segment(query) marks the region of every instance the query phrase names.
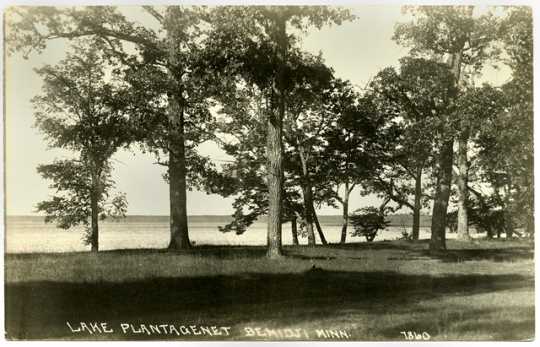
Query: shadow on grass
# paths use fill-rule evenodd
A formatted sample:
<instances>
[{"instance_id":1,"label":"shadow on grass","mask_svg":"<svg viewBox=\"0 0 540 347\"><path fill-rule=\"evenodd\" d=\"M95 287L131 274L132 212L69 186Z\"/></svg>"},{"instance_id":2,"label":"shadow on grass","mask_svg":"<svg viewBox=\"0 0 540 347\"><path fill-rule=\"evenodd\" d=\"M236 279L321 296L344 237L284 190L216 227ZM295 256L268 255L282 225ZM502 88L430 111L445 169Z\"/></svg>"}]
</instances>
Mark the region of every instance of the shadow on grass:
<instances>
[{"instance_id":1,"label":"shadow on grass","mask_svg":"<svg viewBox=\"0 0 540 347\"><path fill-rule=\"evenodd\" d=\"M469 242L459 242L448 240L450 247L447 251L434 253L429 251L429 240L408 241L404 240L396 240L392 241L354 242L344 244L283 246L283 253L292 258L329 260L341 257L328 253L332 251L358 251L357 256L351 257L352 253L345 254L342 258L364 259L361 252L365 250L397 251L389 260L412 260L422 258L429 258L440 259L446 262L455 262L471 260L512 261L534 258L534 248L525 241L515 240L508 241L504 240L485 240L473 243ZM220 259L255 258L260 258L265 256L267 250L265 246L203 245L197 245L188 250L170 251L166 249L124 249L106 250L98 252L101 257L113 256L155 254L182 254L199 257L214 257ZM5 255L10 259L16 260L37 259L44 257L70 257L89 256L89 252L53 253L15 253Z\"/></svg>"},{"instance_id":2,"label":"shadow on grass","mask_svg":"<svg viewBox=\"0 0 540 347\"><path fill-rule=\"evenodd\" d=\"M391 324L380 331L380 335L389 338L394 337L398 334L413 332L412 340L423 340L419 335L424 332L434 337L442 337L448 340L457 340L447 336L462 336L462 339L471 340L522 341L534 339L534 307L526 307L505 306L496 308L472 309L458 305L453 307L444 309L450 311L431 320L424 320L412 319L408 322L395 325Z\"/></svg>"},{"instance_id":3,"label":"shadow on grass","mask_svg":"<svg viewBox=\"0 0 540 347\"><path fill-rule=\"evenodd\" d=\"M429 240L408 241L402 240L383 240L385 241L362 242L350 242L343 244L337 243L333 243L329 244L330 248L342 250L412 250L420 248L425 248L429 245Z\"/></svg>"},{"instance_id":4,"label":"shadow on grass","mask_svg":"<svg viewBox=\"0 0 540 347\"><path fill-rule=\"evenodd\" d=\"M236 325L242 322L272 322L283 325L340 315L348 308L355 307L368 312L384 314L385 307L398 307L422 300L450 295L465 295L532 287L532 279L516 275L466 275L439 277L400 274L392 272L331 272L320 269L313 269L303 273L291 274L249 274L192 278L157 278L141 281L118 283L82 283L30 282L5 285L5 297L6 329L8 338L20 339L67 338L92 338L88 336L71 336L65 321L76 322L103 321L116 322L150 322L156 319L170 323L186 324ZM126 335L115 338L130 339ZM376 306L377 302L385 304Z\"/></svg>"},{"instance_id":5,"label":"shadow on grass","mask_svg":"<svg viewBox=\"0 0 540 347\"><path fill-rule=\"evenodd\" d=\"M120 256L127 256L131 255L138 256L148 254L179 255L183 254L185 255L207 257L209 256L224 259L233 258L231 259L242 258L260 258L266 255L267 248L263 246L208 245L196 245L189 249L183 250L176 250L149 248L119 249L105 250L100 250L96 255L103 257L111 256L115 257ZM76 258L81 256L86 257L92 256L92 253L87 251L80 251L76 252L67 252L49 253L45 252L41 253L37 252L33 253L9 253L5 255L8 259L19 260L36 259L44 257L49 257L53 258L60 257L71 257ZM285 247L291 249L298 249L295 247Z\"/></svg>"},{"instance_id":6,"label":"shadow on grass","mask_svg":"<svg viewBox=\"0 0 540 347\"><path fill-rule=\"evenodd\" d=\"M454 262L473 261L486 260L496 262L507 262L531 259L532 260L534 256L534 250L528 247L508 247L510 248L490 249L457 249L459 250L452 249L441 252L434 253L429 251L422 251L421 254L433 258L439 259L444 262Z\"/></svg>"}]
</instances>

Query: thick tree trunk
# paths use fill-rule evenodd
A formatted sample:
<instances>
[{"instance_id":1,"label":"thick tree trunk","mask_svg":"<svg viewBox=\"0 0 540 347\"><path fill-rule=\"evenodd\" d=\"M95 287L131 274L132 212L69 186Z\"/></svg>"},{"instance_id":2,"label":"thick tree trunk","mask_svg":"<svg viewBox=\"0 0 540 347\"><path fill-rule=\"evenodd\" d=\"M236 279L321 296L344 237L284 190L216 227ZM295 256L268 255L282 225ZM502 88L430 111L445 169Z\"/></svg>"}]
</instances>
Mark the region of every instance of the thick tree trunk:
<instances>
[{"instance_id":1,"label":"thick tree trunk","mask_svg":"<svg viewBox=\"0 0 540 347\"><path fill-rule=\"evenodd\" d=\"M297 221L296 217L293 217L291 220L291 227L292 239L293 245L299 245L298 233L297 226Z\"/></svg>"},{"instance_id":2,"label":"thick tree trunk","mask_svg":"<svg viewBox=\"0 0 540 347\"><path fill-rule=\"evenodd\" d=\"M470 238L468 224L468 213L467 209L468 201L468 164L467 153L468 135L466 130L462 130L462 134L459 136L458 143L457 161L458 167L457 183L458 193L458 204L457 227L457 238L463 240L469 240Z\"/></svg>"},{"instance_id":3,"label":"thick tree trunk","mask_svg":"<svg viewBox=\"0 0 540 347\"><path fill-rule=\"evenodd\" d=\"M421 205L422 185L422 169L423 168L419 167L416 172L415 185L415 191L414 202L413 215L412 238L414 241L419 240L420 218Z\"/></svg>"},{"instance_id":4,"label":"thick tree trunk","mask_svg":"<svg viewBox=\"0 0 540 347\"><path fill-rule=\"evenodd\" d=\"M268 130L267 147L268 169L267 180L269 196L269 207L267 231L267 240L268 244L267 255L271 258L282 256L282 243L281 239L282 227L281 218L282 212L283 188L282 128L282 121L280 112L269 117L267 126Z\"/></svg>"},{"instance_id":5,"label":"thick tree trunk","mask_svg":"<svg viewBox=\"0 0 540 347\"><path fill-rule=\"evenodd\" d=\"M446 250L446 218L449 198L451 190L453 162L453 147L454 141L453 136L444 134L448 132L443 130L442 137L443 140L439 156L437 175L436 189L433 207L432 218L430 248L431 251ZM450 55L449 64L454 80L454 90L449 93L449 99L455 99L459 86L461 67L462 51ZM462 47L466 41L463 40Z\"/></svg>"},{"instance_id":6,"label":"thick tree trunk","mask_svg":"<svg viewBox=\"0 0 540 347\"><path fill-rule=\"evenodd\" d=\"M168 140L169 160L168 165L169 187L170 209L170 242L168 248L171 250L185 250L191 247L189 239L187 215L186 176L184 120L184 107L183 92L180 85L176 91L168 94L168 107L167 111L168 121ZM178 80L177 69L182 62L178 62L178 48L180 45L179 38L172 31L167 31L169 71L169 78L172 80ZM167 16L175 16L171 11Z\"/></svg>"},{"instance_id":7,"label":"thick tree trunk","mask_svg":"<svg viewBox=\"0 0 540 347\"><path fill-rule=\"evenodd\" d=\"M348 222L348 217L349 219L348 211L349 195L350 195L348 182L346 183L345 184L345 189L342 204L343 209L342 214L343 222L341 232L341 236L340 243L345 245L346 241Z\"/></svg>"},{"instance_id":8,"label":"thick tree trunk","mask_svg":"<svg viewBox=\"0 0 540 347\"><path fill-rule=\"evenodd\" d=\"M452 178L453 152L453 139L445 141L442 145L439 157L436 191L433 208L432 217L431 233L430 250L434 251L445 250L446 248L446 217Z\"/></svg>"},{"instance_id":9,"label":"thick tree trunk","mask_svg":"<svg viewBox=\"0 0 540 347\"><path fill-rule=\"evenodd\" d=\"M170 146L168 168L169 182L170 208L170 242L168 248L171 250L185 250L191 247L189 238L187 214L186 175L184 133L184 114L183 109L178 101L177 96L171 96L169 102L169 148Z\"/></svg>"},{"instance_id":10,"label":"thick tree trunk","mask_svg":"<svg viewBox=\"0 0 540 347\"><path fill-rule=\"evenodd\" d=\"M99 228L98 224L99 216L99 175L92 175L92 191L90 195L91 211L91 226L90 243L92 252L99 252Z\"/></svg>"},{"instance_id":11,"label":"thick tree trunk","mask_svg":"<svg viewBox=\"0 0 540 347\"><path fill-rule=\"evenodd\" d=\"M284 18L277 19L277 56L279 63L277 74L272 87L273 98L272 99L272 108L267 121L267 146L266 150L268 164L267 171L267 178L269 206L267 232L267 239L268 245L267 256L271 258L279 258L282 254L282 237L281 222L283 198L283 153L282 134L283 120L285 113L285 71L287 59L287 43L286 22Z\"/></svg>"},{"instance_id":12,"label":"thick tree trunk","mask_svg":"<svg viewBox=\"0 0 540 347\"><path fill-rule=\"evenodd\" d=\"M325 245L327 245L328 244L323 232L320 224L315 210L313 204L313 202L311 202L311 211L313 215L313 219L317 229L318 234L322 244Z\"/></svg>"}]
</instances>

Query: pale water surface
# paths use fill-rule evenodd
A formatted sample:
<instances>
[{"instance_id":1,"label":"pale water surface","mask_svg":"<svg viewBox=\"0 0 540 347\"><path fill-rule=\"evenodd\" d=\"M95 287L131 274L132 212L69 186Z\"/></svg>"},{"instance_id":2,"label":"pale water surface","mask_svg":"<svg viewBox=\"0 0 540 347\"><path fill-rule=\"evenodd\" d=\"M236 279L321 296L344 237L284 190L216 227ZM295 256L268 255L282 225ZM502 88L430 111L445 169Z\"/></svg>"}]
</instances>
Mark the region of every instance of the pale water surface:
<instances>
[{"instance_id":1,"label":"pale water surface","mask_svg":"<svg viewBox=\"0 0 540 347\"><path fill-rule=\"evenodd\" d=\"M82 243L83 233L82 227L66 230L56 228L54 224L45 224L42 217L14 216L8 216L6 224L6 252L10 253L86 251L90 248ZM104 250L119 249L149 248L165 248L169 241L169 218L161 216L131 216L120 221L101 221L100 226L100 249ZM222 216L193 216L189 218L190 238L195 245L266 245L266 225L264 221L255 222L244 234L238 235L233 232L225 233L218 230L218 226L222 226L227 223L230 217ZM334 243L340 241L341 226L338 219L333 216L321 216L322 227L328 242ZM391 227L378 233L376 241L397 239L401 237L404 227ZM283 244L292 244L292 238L290 230L290 224L283 224ZM353 237L348 234L348 242L365 242L365 237ZM420 237L429 238L429 228L422 227ZM307 238L300 238L300 244L307 244ZM405 227L408 233L412 232L410 227Z\"/></svg>"}]
</instances>

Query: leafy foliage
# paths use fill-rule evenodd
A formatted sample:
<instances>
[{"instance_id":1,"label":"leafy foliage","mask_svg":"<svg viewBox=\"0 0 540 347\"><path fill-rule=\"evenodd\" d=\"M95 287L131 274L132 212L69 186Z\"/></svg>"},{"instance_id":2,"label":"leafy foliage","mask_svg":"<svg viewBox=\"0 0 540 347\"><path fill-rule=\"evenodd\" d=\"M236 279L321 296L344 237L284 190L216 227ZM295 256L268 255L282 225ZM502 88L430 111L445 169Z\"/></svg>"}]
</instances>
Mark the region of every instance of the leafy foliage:
<instances>
[{"instance_id":1,"label":"leafy foliage","mask_svg":"<svg viewBox=\"0 0 540 347\"><path fill-rule=\"evenodd\" d=\"M534 233L533 214L534 205L533 172L533 94L532 83L533 79L532 62L532 15L529 7L510 7L501 29L505 51L508 57L506 62L512 69L512 79L499 90L492 92L483 100L492 100L492 107L498 107L498 112L494 112L482 125L479 130L477 142L478 148L478 161L482 168L481 177L483 181L490 184L493 190L493 198L496 206L506 211L515 226L525 226L530 234ZM485 106L485 102L479 105Z\"/></svg>"},{"instance_id":2,"label":"leafy foliage","mask_svg":"<svg viewBox=\"0 0 540 347\"><path fill-rule=\"evenodd\" d=\"M474 6L469 5L463 6L452 5L450 6L404 6L403 11L412 15L414 19L408 23L399 23L396 27L393 39L400 44L411 48L411 55L425 55L438 58L443 58L445 54L453 54L458 53L462 54L463 64L474 67L476 71L480 70L484 61L500 54L496 41L500 23L491 11L479 16L474 15Z\"/></svg>"},{"instance_id":3,"label":"leafy foliage","mask_svg":"<svg viewBox=\"0 0 540 347\"><path fill-rule=\"evenodd\" d=\"M421 204L426 206L432 196L426 193L431 182L423 185L421 191L416 191L415 181L428 171L433 164L438 142L444 129L448 126L445 115L448 111L448 92L452 87L452 77L447 65L422 58L406 57L401 59L400 71L393 68L386 68L379 72L370 84L370 94L375 106L375 112L382 115L391 126L385 139L381 140L385 145L376 174L372 176L369 186L371 191L377 193L383 198L388 197L396 203L398 209L404 206L415 209L415 199L410 198L419 195Z\"/></svg>"},{"instance_id":4,"label":"leafy foliage","mask_svg":"<svg viewBox=\"0 0 540 347\"><path fill-rule=\"evenodd\" d=\"M353 226L354 230L352 233L353 236L364 236L368 242L373 241L376 236L377 232L384 229L388 226L390 222L385 219L386 215L384 211L376 207L370 206L360 209L356 210L353 215L350 216L351 223Z\"/></svg>"},{"instance_id":5,"label":"leafy foliage","mask_svg":"<svg viewBox=\"0 0 540 347\"><path fill-rule=\"evenodd\" d=\"M126 103L126 89L121 77L115 73L106 77L106 61L89 41L76 46L58 66L47 66L37 71L44 79L42 94L32 99L36 110L36 126L45 134L50 146L68 149L77 153L79 158L70 160L58 160L51 164L38 166L38 171L44 178L52 181L51 188L57 192L51 200L40 202L36 209L46 213L46 222L56 222L59 227L67 229L77 225L85 225L87 232L86 242L91 243L97 229L97 220L91 221L91 216L111 214L118 217L125 214L127 205L125 195L121 194L111 199L111 207L106 208L108 194L113 185L110 175L110 159L119 147L128 145L132 136L129 120L129 114L132 106Z\"/></svg>"},{"instance_id":6,"label":"leafy foliage","mask_svg":"<svg viewBox=\"0 0 540 347\"><path fill-rule=\"evenodd\" d=\"M250 163L257 171L279 166L281 171L281 161L277 165L264 151L264 144L278 148L277 152L280 159L282 152L282 138L272 139L266 127L268 123L281 131L282 123L285 119L285 104L291 105L287 112L293 111L291 108L314 103L315 89L321 89L321 83L330 78L331 73L319 58L300 51L297 46L298 37L287 33L290 27L303 31L309 26L319 27L330 22L338 23L351 17L348 11L326 7L274 6L230 7L232 6L218 7L212 13L212 22L215 29L209 40L209 47L207 60L219 70L228 72L232 82L218 98L223 105L222 112L227 115L229 124L225 124L224 132L232 132L236 138L242 137L241 141L227 144L223 147L228 153L235 156L236 167L228 167L240 177L245 173L244 164ZM235 211L235 221L221 230L235 229L240 233L261 214L267 212L272 215L277 205L285 204L285 213L281 216L270 216L269 220L285 220L297 211L299 204L292 200L298 197L297 191L285 182L285 186L276 187L281 172L275 180L269 176L266 181L243 178L236 187L241 194L234 203ZM276 201L265 198L272 188L278 191L285 190L285 198ZM252 138L257 138L256 142L248 142L247 147L257 148L258 155L254 155L240 143ZM250 131L249 121L255 122L255 132ZM287 126L297 125L293 116ZM303 129L291 134L302 134L308 129ZM267 166L263 167L263 159L268 158ZM249 208L250 212L245 213L244 208ZM292 176L286 180L291 183ZM290 160L288 164L297 164Z\"/></svg>"},{"instance_id":7,"label":"leafy foliage","mask_svg":"<svg viewBox=\"0 0 540 347\"><path fill-rule=\"evenodd\" d=\"M126 18L118 8L108 6L84 7L13 7L7 12L6 52L42 52L49 40L64 38L73 43L72 51L56 66L45 66L37 71L44 79L43 93L32 100L36 108L36 126L43 132L50 146L77 152L76 159L59 161L38 167L39 174L51 181L57 195L37 206L63 229L80 224L88 226L91 212L119 219L127 210L125 195L107 196L114 185L110 178L110 159L117 149L135 141L155 155L159 164L170 166L164 178L177 187L170 192L185 191L185 179L188 187L235 198L233 222L220 229L241 234L258 218L270 211L268 171L274 167L265 148L270 142L268 123L284 131L276 147L283 156L283 211L280 221L285 222L306 213L308 204L335 206L349 198L338 194L341 185L350 193L354 187L361 187L361 194L375 193L400 207L418 208L418 195L424 207L434 198L439 202L445 200L440 192L443 165L451 178L452 154L444 161L443 154L452 153L453 138L466 138L471 148L468 159L470 183L490 187L490 198L470 198L470 223L489 232L522 225L533 226L533 180L532 15L529 7L508 7L505 18L499 20L489 11L478 16L473 6L419 6L403 8L414 20L397 25L393 39L411 49L409 56L401 59L399 68L388 67L379 72L362 94L348 81L337 78L321 56L303 52L299 43L307 29L354 19L348 10L324 6L225 6L215 7L181 6L145 7L140 8L155 20L155 30ZM356 211L351 218L356 235L364 235L370 242L387 224L385 214L392 209L370 207ZM500 88L472 83L487 61L498 58L512 68L512 80ZM198 153L198 146L208 141L216 142L233 159L220 165ZM98 197L98 211L91 211L91 201ZM427 176L420 191L415 183ZM308 191L314 193L310 201L304 199ZM171 163L181 163L172 174Z\"/></svg>"},{"instance_id":8,"label":"leafy foliage","mask_svg":"<svg viewBox=\"0 0 540 347\"><path fill-rule=\"evenodd\" d=\"M52 164L38 165L37 172L45 179L52 181L49 188L54 189L56 193L50 200L39 202L36 207L37 212L45 212L45 223L55 223L59 228L68 229L82 225L85 231L84 241L86 245L90 243L92 233L90 219L91 213L91 195L94 188L89 164L81 160L75 159L71 160L56 160ZM110 198L108 192L115 186L110 177L110 169L107 165L102 175L99 184L104 194L98 205L97 213L101 215L101 220L110 217L116 220L124 217L127 210L127 202L126 195L121 193Z\"/></svg>"}]
</instances>

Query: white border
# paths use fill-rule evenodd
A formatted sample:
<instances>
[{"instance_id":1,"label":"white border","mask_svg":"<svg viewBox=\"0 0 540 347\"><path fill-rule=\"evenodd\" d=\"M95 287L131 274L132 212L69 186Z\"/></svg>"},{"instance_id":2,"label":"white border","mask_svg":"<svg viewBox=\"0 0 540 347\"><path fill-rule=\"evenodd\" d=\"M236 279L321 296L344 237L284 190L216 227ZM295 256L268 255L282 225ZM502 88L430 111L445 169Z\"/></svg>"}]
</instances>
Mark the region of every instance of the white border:
<instances>
[{"instance_id":1,"label":"white border","mask_svg":"<svg viewBox=\"0 0 540 347\"><path fill-rule=\"evenodd\" d=\"M540 4L532 0L473 1L449 0L430 1L426 0L420 1L416 0L410 1L388 0L372 1L358 0L341 0L337 1L313 0L305 1L275 0L271 1L265 0L233 1L229 0L215 1L203 1L199 0L183 1L160 1L150 0L114 1L54 0L50 1L36 0L0 0L0 9L2 16L6 7L16 5L137 5L158 4L162 5L183 3L216 5L223 4L237 5L260 4L298 4L321 5L346 5L350 6L373 5L425 4L438 5L456 5L460 4L491 5L527 5L533 7L534 49L534 72L537 76L540 67L538 62L540 29ZM411 342L291 342L276 342L244 341L240 342L214 341L197 342L187 341L152 341L148 342L138 341L17 341L6 341L2 333L0 337L0 345L19 345L23 344L33 346L43 345L50 346L59 344L63 346L78 345L89 345L93 346L111 344L118 346L131 346L134 342L139 346L152 346L157 343L180 344L188 346L211 346L215 347L228 346L278 346L282 347L297 346L330 346L343 343L364 346L399 346L420 343L424 346L481 346L491 344L502 347L511 346L524 346L535 342ZM3 208L0 217L0 234L4 240L5 185L4 166L4 123L2 118L0 125L0 174L2 181L0 192L0 196ZM540 149L537 139L540 134L540 128L539 119L536 115L540 114L540 95L538 78L534 79L534 108L535 120L534 125L535 153L539 153ZM4 284L0 288L0 331L4 331ZM536 284L535 289L535 333L539 335L539 298ZM4 242L0 242L0 251L2 255L0 259L0 272L4 282ZM538 206L540 183L535 181L535 211L539 211ZM534 169L535 173L540 172L540 160L535 160ZM2 82L0 96L0 101L4 108L4 90ZM535 249L538 249L540 235L536 229ZM0 32L0 40L3 45L3 17ZM0 65L3 72L4 54L0 58ZM538 269L535 262L535 281L538 277ZM537 213L535 218L539 218ZM3 117L5 113L3 108Z\"/></svg>"}]
</instances>

